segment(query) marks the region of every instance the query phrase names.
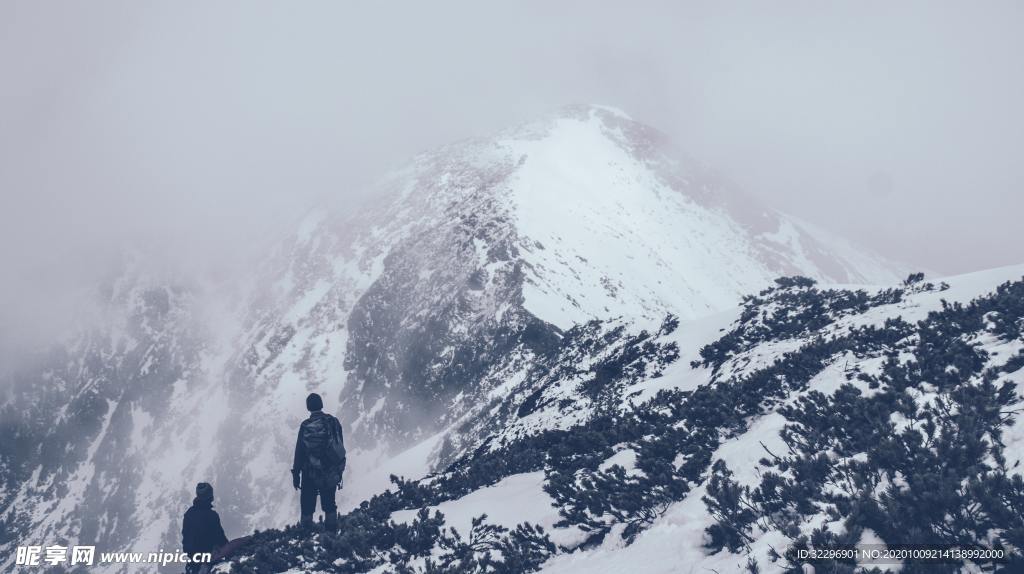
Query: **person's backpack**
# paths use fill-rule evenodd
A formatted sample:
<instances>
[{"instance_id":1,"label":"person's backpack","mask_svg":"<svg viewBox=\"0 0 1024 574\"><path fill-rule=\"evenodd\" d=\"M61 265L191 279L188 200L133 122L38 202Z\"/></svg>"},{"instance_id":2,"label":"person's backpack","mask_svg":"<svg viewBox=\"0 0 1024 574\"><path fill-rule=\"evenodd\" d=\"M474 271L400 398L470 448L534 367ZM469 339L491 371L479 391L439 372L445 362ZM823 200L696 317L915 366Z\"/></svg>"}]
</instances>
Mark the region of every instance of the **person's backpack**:
<instances>
[{"instance_id":1,"label":"person's backpack","mask_svg":"<svg viewBox=\"0 0 1024 574\"><path fill-rule=\"evenodd\" d=\"M302 438L307 456L309 474L325 484L330 483L337 484L340 480L345 464L345 452L340 425L331 415L313 417L302 425Z\"/></svg>"}]
</instances>

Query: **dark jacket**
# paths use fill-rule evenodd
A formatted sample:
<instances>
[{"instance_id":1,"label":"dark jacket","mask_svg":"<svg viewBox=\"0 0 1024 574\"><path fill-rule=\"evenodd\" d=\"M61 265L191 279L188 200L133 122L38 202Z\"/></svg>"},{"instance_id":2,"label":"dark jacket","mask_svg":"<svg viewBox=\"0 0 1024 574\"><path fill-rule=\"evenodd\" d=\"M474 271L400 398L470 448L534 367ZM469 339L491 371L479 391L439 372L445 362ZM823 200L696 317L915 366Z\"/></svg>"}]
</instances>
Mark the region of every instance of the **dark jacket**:
<instances>
[{"instance_id":1,"label":"dark jacket","mask_svg":"<svg viewBox=\"0 0 1024 574\"><path fill-rule=\"evenodd\" d=\"M300 472L304 478L312 478L319 481L323 480L337 484L346 466L346 455L341 424L336 417L321 411L315 411L301 423L298 433L294 455L293 472Z\"/></svg>"},{"instance_id":2,"label":"dark jacket","mask_svg":"<svg viewBox=\"0 0 1024 574\"><path fill-rule=\"evenodd\" d=\"M212 552L228 542L220 522L218 513L212 509L212 502L198 499L193 499L193 505L185 512L182 531L182 545L185 553L190 554L205 552Z\"/></svg>"}]
</instances>

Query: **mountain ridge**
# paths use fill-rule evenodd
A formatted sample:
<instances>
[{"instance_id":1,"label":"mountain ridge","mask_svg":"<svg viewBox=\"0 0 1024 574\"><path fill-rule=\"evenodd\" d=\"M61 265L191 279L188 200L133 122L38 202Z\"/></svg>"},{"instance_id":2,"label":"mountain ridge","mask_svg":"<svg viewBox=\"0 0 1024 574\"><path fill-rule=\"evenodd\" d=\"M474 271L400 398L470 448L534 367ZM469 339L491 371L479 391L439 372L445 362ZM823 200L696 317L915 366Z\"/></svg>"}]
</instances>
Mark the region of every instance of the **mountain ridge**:
<instances>
[{"instance_id":1,"label":"mountain ridge","mask_svg":"<svg viewBox=\"0 0 1024 574\"><path fill-rule=\"evenodd\" d=\"M471 449L439 471L419 480L401 480L343 518L341 536L290 530L258 533L257 553L233 566L241 572L291 571L338 572L598 572L801 571L794 549L833 545L907 543L1005 549L1011 552L1006 568L1019 567L1022 523L1002 508L1024 501L1017 446L1024 441L1024 423L1014 415L1024 377L1024 264L932 281L916 275L895 286L865 290L819 287L807 278L787 278L745 300L740 312L690 322L667 319L658 332L623 332L615 325L591 325L580 332L592 343L565 345L572 355L545 362L553 384L570 389L546 401L544 423L487 449ZM535 416L537 402L526 392L512 393L508 409L521 419ZM946 520L967 508L978 515L951 529ZM905 561L903 571L934 571L935 563ZM826 560L820 566L853 572L853 566ZM562 424L581 408L592 414ZM367 532L361 538L344 534L346 527ZM506 433L511 427L502 422L489 432ZM982 572L996 565L981 561ZM976 485L959 492L963 481Z\"/></svg>"}]
</instances>

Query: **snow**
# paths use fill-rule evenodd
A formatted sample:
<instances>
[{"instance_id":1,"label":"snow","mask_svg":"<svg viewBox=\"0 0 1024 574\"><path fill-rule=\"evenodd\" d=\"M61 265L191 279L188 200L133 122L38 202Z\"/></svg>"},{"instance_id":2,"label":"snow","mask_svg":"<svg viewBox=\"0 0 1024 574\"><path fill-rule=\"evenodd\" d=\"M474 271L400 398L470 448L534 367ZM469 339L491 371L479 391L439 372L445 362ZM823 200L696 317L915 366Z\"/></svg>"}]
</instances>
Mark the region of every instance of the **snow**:
<instances>
[{"instance_id":1,"label":"snow","mask_svg":"<svg viewBox=\"0 0 1024 574\"><path fill-rule=\"evenodd\" d=\"M723 551L710 556L704 546L706 529L712 522L701 499L706 493L706 483L701 483L691 491L685 499L675 504L647 530L641 533L633 544L623 547L610 535L604 545L593 550L556 556L547 562L541 572L548 574L610 574L622 572L643 572L647 574L675 573L738 572L745 568L746 557ZM734 479L742 485L753 485L760 481L758 460L769 456L764 447L778 453L784 451L785 446L779 434L786 421L780 414L772 413L756 419L743 434L723 442L712 456L712 461L723 460L734 474ZM773 547L781 552L789 542L778 532L768 532L759 537L753 546L753 554L764 572L779 572L768 559L768 551Z\"/></svg>"},{"instance_id":2,"label":"snow","mask_svg":"<svg viewBox=\"0 0 1024 574\"><path fill-rule=\"evenodd\" d=\"M632 405L640 405L654 397L660 390L673 390L688 391L708 383L711 379L711 369L703 367L694 368L690 366L691 361L700 359L699 351L705 345L713 342L721 336L723 331L737 319L741 311L739 306L698 319L687 321L681 321L678 327L667 339L679 346L680 358L668 366L658 378L641 381L627 388L624 394Z\"/></svg>"},{"instance_id":3,"label":"snow","mask_svg":"<svg viewBox=\"0 0 1024 574\"><path fill-rule=\"evenodd\" d=\"M849 384L857 387L865 398L881 392L881 388L871 389L866 382L853 377L848 380L847 373L852 374L853 367L862 365L861 360L850 352L846 352L812 378L809 382L807 391L793 395L787 402L791 404L799 397L805 395L811 390L820 392L826 395L833 395L842 385ZM872 364L872 368L879 367L885 358L868 359Z\"/></svg>"},{"instance_id":4,"label":"snow","mask_svg":"<svg viewBox=\"0 0 1024 574\"><path fill-rule=\"evenodd\" d=\"M130 444L133 452L142 452L148 442L147 437L152 429L154 421L152 415L141 408L140 406L133 404L131 408L132 432Z\"/></svg>"},{"instance_id":5,"label":"snow","mask_svg":"<svg viewBox=\"0 0 1024 574\"><path fill-rule=\"evenodd\" d=\"M392 475L408 479L418 479L428 474L435 452L439 448L445 433L441 432L397 454L389 455L383 451L350 450L348 454L348 470L345 477L345 488L340 492L339 511L344 512L356 508L363 501L391 487L390 476Z\"/></svg>"},{"instance_id":6,"label":"snow","mask_svg":"<svg viewBox=\"0 0 1024 574\"><path fill-rule=\"evenodd\" d=\"M636 469L637 453L634 449L624 449L617 452L606 460L599 466L599 470L605 471L614 466L620 466L625 470L627 475L637 474L643 472Z\"/></svg>"},{"instance_id":7,"label":"snow","mask_svg":"<svg viewBox=\"0 0 1024 574\"><path fill-rule=\"evenodd\" d=\"M551 498L543 489L544 473L540 471L509 476L492 486L482 488L456 500L443 502L435 507L429 507L431 514L437 509L446 517L446 525L454 527L464 538L468 538L473 519L482 514L487 514L487 522L513 529L521 523L528 522L542 526L556 544L566 546L573 546L582 541L582 534L577 528L557 529L553 526L560 518ZM419 509L394 512L391 519L400 523L410 523L415 517Z\"/></svg>"},{"instance_id":8,"label":"snow","mask_svg":"<svg viewBox=\"0 0 1024 574\"><path fill-rule=\"evenodd\" d=\"M827 261L815 261L814 265L838 265L842 267L842 273L850 284L894 283L903 279L908 271L905 265L888 259L879 253L867 251L861 246L856 246L846 239L807 221L788 214L785 219L793 223L799 233L808 236L810 242L816 243L835 256ZM918 270L932 274L929 270ZM900 276L901 271L904 276Z\"/></svg>"},{"instance_id":9,"label":"snow","mask_svg":"<svg viewBox=\"0 0 1024 574\"><path fill-rule=\"evenodd\" d=\"M712 456L712 460L724 460L734 474L734 479L742 485L753 486L760 482L759 461L764 458L770 458L768 451L778 454L786 452L786 445L779 434L787 421L781 414L773 412L754 421L746 432L738 438L723 442Z\"/></svg>"},{"instance_id":10,"label":"snow","mask_svg":"<svg viewBox=\"0 0 1024 574\"><path fill-rule=\"evenodd\" d=\"M694 318L733 307L742 295L765 287L777 276L798 272L817 279L891 281L897 274L868 256L859 257L868 267L859 271L853 263L836 264L843 272L832 276L805 252L804 242L813 242L819 251L830 253L831 243L808 235L784 217L774 238L782 243L761 254L767 242L757 237L724 210L710 209L668 185L645 159L634 156L593 109L588 119L565 117L555 119L539 139L534 128L525 139L517 130L497 144L520 163L509 180L508 187L528 269L528 280L524 288L525 306L536 315L563 328L592 318L622 315L634 319L658 319L669 311L683 318ZM857 253L847 243L836 240L837 250L845 256Z\"/></svg>"},{"instance_id":11,"label":"snow","mask_svg":"<svg viewBox=\"0 0 1024 574\"><path fill-rule=\"evenodd\" d=\"M593 104L589 107L607 112L618 118L626 120L632 120L632 117L628 113L621 109L613 106L598 104Z\"/></svg>"},{"instance_id":12,"label":"snow","mask_svg":"<svg viewBox=\"0 0 1024 574\"><path fill-rule=\"evenodd\" d=\"M942 301L965 303L994 291L997 286L1008 281L1017 281L1024 278L1024 264L1001 267L987 270L940 278L925 278L937 286L942 282L948 283L949 288L944 290L925 291L910 294L899 303L875 307L862 314L845 317L836 322L838 328L853 328L871 325L880 326L889 318L898 316L910 323L914 323L927 317L928 313L942 308Z\"/></svg>"},{"instance_id":13,"label":"snow","mask_svg":"<svg viewBox=\"0 0 1024 574\"><path fill-rule=\"evenodd\" d=\"M704 530L710 523L701 497L706 494L706 486L700 485L691 492L687 498L673 506L647 530L640 533L632 545L621 547L617 536L608 535L606 544L594 550L558 555L547 562L540 571L545 574L618 574L624 572L642 572L646 574L702 574L716 571L722 573L744 571L746 558L723 551L710 556L703 547L705 540ZM771 545L781 548L786 546L779 534L773 534L758 541L766 548ZM763 572L779 572L770 569L766 549L759 560Z\"/></svg>"},{"instance_id":14,"label":"snow","mask_svg":"<svg viewBox=\"0 0 1024 574\"><path fill-rule=\"evenodd\" d=\"M317 228L326 220L328 215L326 211L322 209L315 209L307 213L300 223L296 232L296 239L301 243L307 243L312 239Z\"/></svg>"}]
</instances>

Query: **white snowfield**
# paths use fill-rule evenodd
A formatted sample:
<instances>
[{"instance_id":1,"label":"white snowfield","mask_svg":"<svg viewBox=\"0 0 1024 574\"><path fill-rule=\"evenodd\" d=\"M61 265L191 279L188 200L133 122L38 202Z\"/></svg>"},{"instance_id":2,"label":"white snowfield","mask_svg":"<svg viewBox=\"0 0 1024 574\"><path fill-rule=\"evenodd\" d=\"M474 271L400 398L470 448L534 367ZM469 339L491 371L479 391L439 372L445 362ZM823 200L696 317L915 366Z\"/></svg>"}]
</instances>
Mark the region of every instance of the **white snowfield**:
<instances>
[{"instance_id":1,"label":"white snowfield","mask_svg":"<svg viewBox=\"0 0 1024 574\"><path fill-rule=\"evenodd\" d=\"M654 148L650 154L638 153L637 145L653 145L652 136L622 113L598 108L583 109L572 115L554 118L546 128L535 126L498 137L496 145L517 164L506 184L530 277L524 289L525 305L532 313L564 329L591 318L621 317L660 320L667 310L687 319L733 307L742 295L758 290L780 275L802 274L825 282L888 283L900 277L897 266L874 254L861 253L838 238L744 198L736 198L728 187L719 187L695 165L684 165L666 155L669 150Z\"/></svg>"},{"instance_id":2,"label":"white snowfield","mask_svg":"<svg viewBox=\"0 0 1024 574\"><path fill-rule=\"evenodd\" d=\"M552 541L559 545L574 546L583 541L583 534L576 528L553 529L554 525L560 518L551 498L543 489L544 475L540 471L509 476L493 485L479 489L457 500L444 502L434 507L429 507L429 512L439 511L446 517L446 527L454 527L464 538L469 536L473 519L483 514L487 514L487 523L496 524L512 529L525 521L541 526L551 535ZM392 521L407 523L414 519L419 510L406 510L393 513Z\"/></svg>"}]
</instances>

